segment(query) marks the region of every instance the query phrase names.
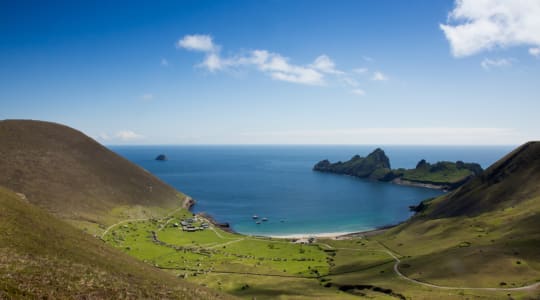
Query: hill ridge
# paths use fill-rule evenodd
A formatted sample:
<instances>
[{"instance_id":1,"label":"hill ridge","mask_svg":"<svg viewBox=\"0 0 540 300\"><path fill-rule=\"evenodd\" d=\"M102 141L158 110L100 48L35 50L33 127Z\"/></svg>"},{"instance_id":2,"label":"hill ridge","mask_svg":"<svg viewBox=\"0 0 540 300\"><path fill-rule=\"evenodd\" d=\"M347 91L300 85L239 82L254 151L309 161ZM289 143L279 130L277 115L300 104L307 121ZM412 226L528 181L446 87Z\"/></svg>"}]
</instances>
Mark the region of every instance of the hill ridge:
<instances>
[{"instance_id":1,"label":"hill ridge","mask_svg":"<svg viewBox=\"0 0 540 300\"><path fill-rule=\"evenodd\" d=\"M119 219L129 218L128 214L149 215L157 215L180 206L185 196L147 171L108 149L79 131L64 125L49 122L29 120L0 120L0 186L4 186L16 192L25 194L29 202L38 206L61 218L81 222L81 226L88 227L107 226Z\"/></svg>"}]
</instances>

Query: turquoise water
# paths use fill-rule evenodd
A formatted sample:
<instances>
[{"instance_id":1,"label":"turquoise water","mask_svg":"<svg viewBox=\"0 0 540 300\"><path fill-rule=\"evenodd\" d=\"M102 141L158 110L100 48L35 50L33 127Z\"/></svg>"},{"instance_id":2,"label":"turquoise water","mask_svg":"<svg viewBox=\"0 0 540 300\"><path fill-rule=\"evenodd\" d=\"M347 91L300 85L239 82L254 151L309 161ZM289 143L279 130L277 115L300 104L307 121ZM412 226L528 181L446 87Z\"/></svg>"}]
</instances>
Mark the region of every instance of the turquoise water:
<instances>
[{"instance_id":1,"label":"turquoise water","mask_svg":"<svg viewBox=\"0 0 540 300\"><path fill-rule=\"evenodd\" d=\"M422 200L442 194L439 190L402 186L339 175L313 172L311 167L320 160L327 159L332 161L346 160L356 154L364 156L373 150L375 146L110 146L112 150L148 170L166 182L197 200L194 212L207 212L222 222L229 222L236 231L246 234L269 235L282 235L349 232L371 229L404 221L411 215L407 206L416 204ZM431 162L442 160L477 162L486 168L514 147L465 147L383 146L393 168L403 167L412 169L421 158ZM268 222L256 224L252 218L253 214L268 218ZM160 153L166 154L169 160L164 162L153 160Z\"/></svg>"}]
</instances>

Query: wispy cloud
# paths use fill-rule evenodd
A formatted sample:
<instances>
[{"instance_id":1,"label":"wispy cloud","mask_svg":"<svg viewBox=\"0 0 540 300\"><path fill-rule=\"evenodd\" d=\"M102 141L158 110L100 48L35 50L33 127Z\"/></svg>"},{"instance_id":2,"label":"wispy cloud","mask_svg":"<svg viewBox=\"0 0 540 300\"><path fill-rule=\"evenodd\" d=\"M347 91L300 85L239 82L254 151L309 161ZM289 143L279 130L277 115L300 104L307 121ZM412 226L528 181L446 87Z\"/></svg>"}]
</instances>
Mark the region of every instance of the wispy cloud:
<instances>
[{"instance_id":1,"label":"wispy cloud","mask_svg":"<svg viewBox=\"0 0 540 300\"><path fill-rule=\"evenodd\" d=\"M484 59L481 63L482 68L486 69L484 70L490 70L488 69L495 68L508 67L512 66L512 59L501 58L499 59L494 59L484 58Z\"/></svg>"},{"instance_id":2,"label":"wispy cloud","mask_svg":"<svg viewBox=\"0 0 540 300\"><path fill-rule=\"evenodd\" d=\"M364 96L366 94L364 90L357 88L358 89L354 89L350 92L353 93L355 95L360 96Z\"/></svg>"},{"instance_id":3,"label":"wispy cloud","mask_svg":"<svg viewBox=\"0 0 540 300\"><path fill-rule=\"evenodd\" d=\"M388 77L386 75L379 71L377 71L373 73L372 80L377 81L387 81L388 79Z\"/></svg>"},{"instance_id":4,"label":"wispy cloud","mask_svg":"<svg viewBox=\"0 0 540 300\"><path fill-rule=\"evenodd\" d=\"M186 35L176 43L177 47L192 51L197 51L205 53L206 55L203 61L196 66L203 68L213 73L219 71L230 69L247 68L251 68L261 72L278 81L283 81L300 84L321 86L326 85L331 81L344 83L348 87L354 88L359 85L354 76L368 72L368 70L364 68L355 69L350 72L346 72L337 68L336 64L327 54L322 54L315 58L311 63L304 65L292 63L290 58L277 53L262 49L246 51L239 54L225 57L221 55L221 46L214 43L213 38L208 35ZM375 80L388 80L386 76L379 72L374 75Z\"/></svg>"},{"instance_id":5,"label":"wispy cloud","mask_svg":"<svg viewBox=\"0 0 540 300\"><path fill-rule=\"evenodd\" d=\"M317 144L357 144L362 141L368 144L386 144L421 145L425 144L436 145L436 144L443 145L476 145L487 144L485 145L519 144L526 140L530 140L535 138L511 128L492 128L470 127L390 127L386 128L353 128L326 130L298 130L282 131L260 132L247 132L242 135L252 141L262 143Z\"/></svg>"},{"instance_id":6,"label":"wispy cloud","mask_svg":"<svg viewBox=\"0 0 540 300\"><path fill-rule=\"evenodd\" d=\"M122 141L131 141L140 139L144 138L142 135L138 134L133 131L129 130L121 130L116 133L114 137Z\"/></svg>"},{"instance_id":7,"label":"wispy cloud","mask_svg":"<svg viewBox=\"0 0 540 300\"><path fill-rule=\"evenodd\" d=\"M101 133L98 135L98 139L105 141L108 141L112 138L106 133Z\"/></svg>"},{"instance_id":8,"label":"wispy cloud","mask_svg":"<svg viewBox=\"0 0 540 300\"><path fill-rule=\"evenodd\" d=\"M461 57L473 55L482 51L521 45L540 46L540 23L538 19L540 15L540 1L536 0L456 0L455 8L450 13L448 17L448 24L439 24L450 44L452 54L456 57Z\"/></svg>"},{"instance_id":9,"label":"wispy cloud","mask_svg":"<svg viewBox=\"0 0 540 300\"><path fill-rule=\"evenodd\" d=\"M356 87L360 85L359 83L356 79L349 77L343 77L342 80L346 85L352 87Z\"/></svg>"},{"instance_id":10,"label":"wispy cloud","mask_svg":"<svg viewBox=\"0 0 540 300\"><path fill-rule=\"evenodd\" d=\"M311 85L323 85L325 82L322 72L314 68L307 66L294 65L289 63L289 59L278 54L269 52L265 50L254 50L249 57L238 58L238 64L250 64L256 66L261 71L269 74L273 79L286 81L296 83ZM334 67L324 66L322 68L329 68L328 71Z\"/></svg>"},{"instance_id":11,"label":"wispy cloud","mask_svg":"<svg viewBox=\"0 0 540 300\"><path fill-rule=\"evenodd\" d=\"M333 74L344 74L344 72L336 69L336 68L335 64L331 58L326 55L320 55L320 56L316 58L314 62L310 65L313 69L315 69L324 73Z\"/></svg>"},{"instance_id":12,"label":"wispy cloud","mask_svg":"<svg viewBox=\"0 0 540 300\"><path fill-rule=\"evenodd\" d=\"M370 70L367 68L356 68L351 71L357 74L364 74L368 72Z\"/></svg>"},{"instance_id":13,"label":"wispy cloud","mask_svg":"<svg viewBox=\"0 0 540 300\"><path fill-rule=\"evenodd\" d=\"M107 133L103 132L99 134L95 137L99 140L103 142L112 143L119 142L117 143L122 143L140 140L144 139L144 136L137 133L131 130L120 130L116 132L111 134L112 133Z\"/></svg>"},{"instance_id":14,"label":"wispy cloud","mask_svg":"<svg viewBox=\"0 0 540 300\"><path fill-rule=\"evenodd\" d=\"M372 57L366 56L362 56L362 59L367 62L374 62L374 59Z\"/></svg>"},{"instance_id":15,"label":"wispy cloud","mask_svg":"<svg viewBox=\"0 0 540 300\"><path fill-rule=\"evenodd\" d=\"M146 101L150 101L154 99L154 95L150 93L146 93L142 95L141 98L142 100Z\"/></svg>"},{"instance_id":16,"label":"wispy cloud","mask_svg":"<svg viewBox=\"0 0 540 300\"><path fill-rule=\"evenodd\" d=\"M531 48L528 50L529 54L535 57L539 58L540 56L540 48L538 47L534 47L536 48Z\"/></svg>"},{"instance_id":17,"label":"wispy cloud","mask_svg":"<svg viewBox=\"0 0 540 300\"><path fill-rule=\"evenodd\" d=\"M170 65L169 64L169 63L167 59L163 58L162 57L160 64L160 65L165 67Z\"/></svg>"}]
</instances>

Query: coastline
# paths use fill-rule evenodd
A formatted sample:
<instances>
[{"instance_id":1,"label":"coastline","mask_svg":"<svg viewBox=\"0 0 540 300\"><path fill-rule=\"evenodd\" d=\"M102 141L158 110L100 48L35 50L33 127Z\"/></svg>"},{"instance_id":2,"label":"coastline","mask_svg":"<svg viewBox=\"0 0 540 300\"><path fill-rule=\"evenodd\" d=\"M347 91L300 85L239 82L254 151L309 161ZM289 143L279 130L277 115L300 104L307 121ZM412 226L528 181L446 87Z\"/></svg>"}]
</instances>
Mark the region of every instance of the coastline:
<instances>
[{"instance_id":1,"label":"coastline","mask_svg":"<svg viewBox=\"0 0 540 300\"><path fill-rule=\"evenodd\" d=\"M292 234L261 235L259 234L246 234L237 232L233 230L228 222L219 223L212 216L204 212L195 214L205 219L210 223L219 228L227 232L244 236L248 236L266 238L274 239L295 240L312 238L327 239L334 239L338 240L343 239L347 239L361 237L366 237L380 234L402 223L391 225L380 226L375 228L359 231L335 232L304 233ZM194 199L189 196L185 196L183 202L182 207L190 211L196 202Z\"/></svg>"},{"instance_id":2,"label":"coastline","mask_svg":"<svg viewBox=\"0 0 540 300\"><path fill-rule=\"evenodd\" d=\"M382 226L371 229L361 231L345 232L338 232L316 233L311 233L313 234L305 233L285 235L276 235L262 236L265 237L284 239L304 239L314 237L312 238L331 239L336 239L338 240L343 239L347 239L361 237L366 237L380 234L385 232L388 230L397 226L402 223L398 223L400 224Z\"/></svg>"},{"instance_id":3,"label":"coastline","mask_svg":"<svg viewBox=\"0 0 540 300\"><path fill-rule=\"evenodd\" d=\"M185 195L183 200L182 203L182 208L186 209L191 212L191 208L195 205L196 202L192 197Z\"/></svg>"},{"instance_id":4,"label":"coastline","mask_svg":"<svg viewBox=\"0 0 540 300\"><path fill-rule=\"evenodd\" d=\"M444 191L445 192L450 190L451 188L448 183L442 184L425 183L406 180L400 178L396 178L392 180L387 181L383 180L379 180L366 177L361 177L349 174L331 172L327 171L315 170L313 171L332 174L337 175L348 176L365 180L370 180L378 182L396 184L396 185L416 187L431 189Z\"/></svg>"},{"instance_id":5,"label":"coastline","mask_svg":"<svg viewBox=\"0 0 540 300\"><path fill-rule=\"evenodd\" d=\"M217 222L210 214L203 212L195 214L203 218L216 227L227 232L244 236L248 236L266 238L274 239L295 240L314 238L325 239L335 239L337 240L371 236L381 234L390 229L399 225L403 222L397 224L381 226L371 229L359 231L333 232L306 233L290 234L273 234L269 235L251 234L245 234L234 231L228 222ZM182 207L193 213L191 210L196 203L196 201L191 197L186 195L183 200Z\"/></svg>"},{"instance_id":6,"label":"coastline","mask_svg":"<svg viewBox=\"0 0 540 300\"><path fill-rule=\"evenodd\" d=\"M302 233L294 234L274 235L262 236L264 237L274 238L281 239L301 239L314 237L317 238L335 238L340 236L344 236L356 233L357 232L323 232L319 233ZM255 236L260 236L262 235L252 235Z\"/></svg>"},{"instance_id":7,"label":"coastline","mask_svg":"<svg viewBox=\"0 0 540 300\"><path fill-rule=\"evenodd\" d=\"M440 190L444 191L448 191L450 188L448 184L443 184L439 185L430 183L424 183L406 180L399 178L394 179L390 182L399 185L417 187L432 189Z\"/></svg>"}]
</instances>

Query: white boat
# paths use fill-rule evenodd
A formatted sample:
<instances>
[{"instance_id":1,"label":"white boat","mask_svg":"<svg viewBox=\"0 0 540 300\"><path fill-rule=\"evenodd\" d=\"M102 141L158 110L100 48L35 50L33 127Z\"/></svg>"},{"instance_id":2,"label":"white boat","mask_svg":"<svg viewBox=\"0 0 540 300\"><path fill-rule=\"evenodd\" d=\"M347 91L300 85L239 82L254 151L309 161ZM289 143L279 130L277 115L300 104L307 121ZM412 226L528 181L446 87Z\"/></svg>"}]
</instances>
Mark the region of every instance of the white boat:
<instances>
[{"instance_id":1,"label":"white boat","mask_svg":"<svg viewBox=\"0 0 540 300\"><path fill-rule=\"evenodd\" d=\"M260 218L256 215L253 215L252 217L253 219L257 219Z\"/></svg>"}]
</instances>

